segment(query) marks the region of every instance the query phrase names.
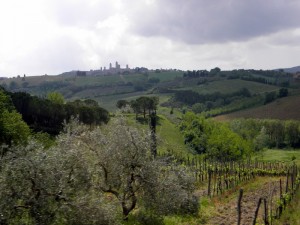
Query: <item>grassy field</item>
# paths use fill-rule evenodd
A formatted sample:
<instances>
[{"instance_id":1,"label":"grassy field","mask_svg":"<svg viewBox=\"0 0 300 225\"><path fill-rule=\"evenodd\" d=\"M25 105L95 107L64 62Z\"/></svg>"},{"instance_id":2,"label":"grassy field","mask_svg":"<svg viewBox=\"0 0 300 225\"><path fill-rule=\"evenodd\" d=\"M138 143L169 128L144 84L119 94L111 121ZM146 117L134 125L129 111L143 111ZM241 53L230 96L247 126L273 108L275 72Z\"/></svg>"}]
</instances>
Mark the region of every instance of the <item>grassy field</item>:
<instances>
[{"instance_id":1,"label":"grassy field","mask_svg":"<svg viewBox=\"0 0 300 225\"><path fill-rule=\"evenodd\" d=\"M187 147L184 143L184 139L177 126L168 119L167 117L160 115L159 118L159 125L157 128L157 133L161 143L160 146L159 151L162 153L168 153L172 152L176 155L180 155L181 156L186 157L190 154Z\"/></svg>"},{"instance_id":2,"label":"grassy field","mask_svg":"<svg viewBox=\"0 0 300 225\"><path fill-rule=\"evenodd\" d=\"M298 165L300 166L300 149L298 150L277 150L269 149L256 156L254 157L257 158L259 160L271 162L279 161L288 163L292 163L294 162Z\"/></svg>"},{"instance_id":3,"label":"grassy field","mask_svg":"<svg viewBox=\"0 0 300 225\"><path fill-rule=\"evenodd\" d=\"M22 76L19 78L13 78L7 79L0 81L0 83L5 83L8 85L11 81L15 81L19 85L21 86L22 82L28 82L30 86L35 86L40 84L44 82L65 81L73 83L77 86L84 86L107 85L119 83L123 83L145 81L151 78L159 78L161 82L173 80L174 78L183 76L183 72L172 71L168 72L160 72L162 73L149 72L148 75L135 73L137 74L120 75L100 76L73 77L75 76L70 77L66 77L61 75L54 76L50 75L34 76L25 77L24 80Z\"/></svg>"},{"instance_id":4,"label":"grassy field","mask_svg":"<svg viewBox=\"0 0 300 225\"><path fill-rule=\"evenodd\" d=\"M252 94L255 93L260 93L278 90L280 88L275 86L254 82L237 79L233 79L235 80L221 80L213 82L206 83L206 84L189 87L182 88L181 90L192 90L199 93L200 94L204 94L216 92L227 93L231 93L239 90L242 88L247 88Z\"/></svg>"},{"instance_id":5,"label":"grassy field","mask_svg":"<svg viewBox=\"0 0 300 225\"><path fill-rule=\"evenodd\" d=\"M296 96L291 96L279 99L269 104L254 108L239 111L228 114L215 117L216 120L221 121L226 121L238 118L247 118L270 119L276 119L287 120L289 119L300 120L300 95Z\"/></svg>"},{"instance_id":6,"label":"grassy field","mask_svg":"<svg viewBox=\"0 0 300 225\"><path fill-rule=\"evenodd\" d=\"M152 78L159 78L160 80L160 82L170 81L175 79L176 78L183 77L183 72L172 71L170 72L153 73L149 73L149 79Z\"/></svg>"}]
</instances>

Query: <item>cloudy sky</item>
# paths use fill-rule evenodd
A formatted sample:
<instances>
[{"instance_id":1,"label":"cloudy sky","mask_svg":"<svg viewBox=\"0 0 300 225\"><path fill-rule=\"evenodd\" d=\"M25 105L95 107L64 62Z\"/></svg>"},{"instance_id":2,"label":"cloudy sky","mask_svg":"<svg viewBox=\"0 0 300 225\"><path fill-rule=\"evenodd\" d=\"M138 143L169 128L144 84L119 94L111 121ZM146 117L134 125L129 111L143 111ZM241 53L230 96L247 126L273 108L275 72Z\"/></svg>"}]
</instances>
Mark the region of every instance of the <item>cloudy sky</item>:
<instances>
[{"instance_id":1,"label":"cloudy sky","mask_svg":"<svg viewBox=\"0 0 300 225\"><path fill-rule=\"evenodd\" d=\"M143 66L151 68L210 69L217 66L224 70L242 68L269 69L291 67L300 65L300 0L294 0L3 0L0 4L0 76L56 74L72 70L85 70L96 69L118 61L123 68L127 63L131 67Z\"/></svg>"}]
</instances>

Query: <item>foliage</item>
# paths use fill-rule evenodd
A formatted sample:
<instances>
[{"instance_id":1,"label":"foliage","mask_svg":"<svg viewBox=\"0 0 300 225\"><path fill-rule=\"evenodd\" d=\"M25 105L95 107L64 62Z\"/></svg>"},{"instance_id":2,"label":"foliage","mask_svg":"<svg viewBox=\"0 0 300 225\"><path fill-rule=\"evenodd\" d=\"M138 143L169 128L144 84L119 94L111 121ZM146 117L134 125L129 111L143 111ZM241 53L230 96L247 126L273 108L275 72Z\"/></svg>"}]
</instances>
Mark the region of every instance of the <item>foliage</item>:
<instances>
[{"instance_id":1,"label":"foliage","mask_svg":"<svg viewBox=\"0 0 300 225\"><path fill-rule=\"evenodd\" d=\"M207 142L208 138L210 135L213 128L213 122L211 121L206 120L202 117L196 116L195 114L191 113L186 113L183 118L182 122L180 125L180 129L182 132L185 139L185 143L187 144L197 152L200 153L206 153L207 151Z\"/></svg>"},{"instance_id":2,"label":"foliage","mask_svg":"<svg viewBox=\"0 0 300 225\"><path fill-rule=\"evenodd\" d=\"M143 113L143 117L146 118L146 112L147 114L147 111L149 116L152 112L156 112L159 101L159 98L155 96L152 97L142 96L134 100L133 99L130 103L130 105L136 114L136 117L139 113Z\"/></svg>"},{"instance_id":3,"label":"foliage","mask_svg":"<svg viewBox=\"0 0 300 225\"><path fill-rule=\"evenodd\" d=\"M159 217L163 215L178 213L193 213L198 211L197 199L193 196L194 188L194 180L187 168L175 164L171 161L161 158L154 159L150 152L149 133L128 126L124 118L117 118L108 125L92 129L79 123L77 120L73 120L65 127L64 132L57 137L56 144L47 149L39 142L31 140L27 146L13 146L8 153L1 158L0 177L0 207L1 215L0 220L1 224L118 224L121 219L127 219L129 214L138 206L145 211L150 211Z\"/></svg>"},{"instance_id":4,"label":"foliage","mask_svg":"<svg viewBox=\"0 0 300 225\"><path fill-rule=\"evenodd\" d=\"M212 121L196 115L192 113L187 113L183 118L180 128L182 131L185 138L185 143L192 147L196 152L201 153L207 153L208 157L215 160L223 161L227 161L240 159L244 157L250 153L250 143L237 134L232 131L227 125Z\"/></svg>"},{"instance_id":5,"label":"foliage","mask_svg":"<svg viewBox=\"0 0 300 225\"><path fill-rule=\"evenodd\" d=\"M1 133L0 140L0 144L4 143L10 145L13 143L17 144L26 143L27 139L28 138L30 134L30 130L26 123L22 120L22 116L14 110L14 107L10 98L4 91L0 90L0 135Z\"/></svg>"},{"instance_id":6,"label":"foliage","mask_svg":"<svg viewBox=\"0 0 300 225\"><path fill-rule=\"evenodd\" d=\"M286 88L281 88L279 91L278 98L279 96L279 98L288 96L288 89Z\"/></svg>"},{"instance_id":7,"label":"foliage","mask_svg":"<svg viewBox=\"0 0 300 225\"><path fill-rule=\"evenodd\" d=\"M206 110L206 106L202 103L196 103L192 105L192 111L195 113L200 113Z\"/></svg>"},{"instance_id":8,"label":"foliage","mask_svg":"<svg viewBox=\"0 0 300 225\"><path fill-rule=\"evenodd\" d=\"M247 98L252 97L250 92L247 88L243 88L235 92L228 94L223 94L219 92L215 92L210 94L200 94L196 92L189 90L182 90L174 91L175 93L173 100L173 101L177 102L181 102L188 105L193 105L197 103L201 103L206 105L206 109L209 110L218 107L230 104L230 103L236 99L236 97ZM210 106L207 105L210 104Z\"/></svg>"},{"instance_id":9,"label":"foliage","mask_svg":"<svg viewBox=\"0 0 300 225\"><path fill-rule=\"evenodd\" d=\"M57 104L64 104L64 99L63 95L57 92L50 92L49 94L48 92L47 99L50 100L52 103Z\"/></svg>"},{"instance_id":10,"label":"foliage","mask_svg":"<svg viewBox=\"0 0 300 225\"><path fill-rule=\"evenodd\" d=\"M119 109L125 108L128 104L129 106L129 102L126 100L118 100L116 104L116 107Z\"/></svg>"},{"instance_id":11,"label":"foliage","mask_svg":"<svg viewBox=\"0 0 300 225\"><path fill-rule=\"evenodd\" d=\"M18 113L15 111L10 112L6 110L4 110L0 115L0 128L1 134L0 143L5 143L10 145L13 143L19 144L24 143L26 143L27 139L28 138L30 134L30 130L27 124L22 120L22 116Z\"/></svg>"},{"instance_id":12,"label":"foliage","mask_svg":"<svg viewBox=\"0 0 300 225\"><path fill-rule=\"evenodd\" d=\"M249 141L252 141L256 149L257 150L265 148L283 148L287 146L294 148L300 147L300 122L293 120L288 121L274 120L242 119L238 119L230 122L230 126L233 131L237 133L241 136Z\"/></svg>"},{"instance_id":13,"label":"foliage","mask_svg":"<svg viewBox=\"0 0 300 225\"><path fill-rule=\"evenodd\" d=\"M216 116L225 114L241 110L256 106L262 105L262 104L264 100L262 96L258 95L250 98L238 98L232 99L232 102L227 105L211 109L208 111L206 111L202 112L202 116L203 115L206 117L214 117Z\"/></svg>"},{"instance_id":14,"label":"foliage","mask_svg":"<svg viewBox=\"0 0 300 225\"><path fill-rule=\"evenodd\" d=\"M53 99L51 100L45 99L30 95L26 93L18 92L14 93L9 93L12 99L14 105L16 109L22 116L25 122L36 132L46 132L52 135L57 135L63 128L63 124L64 120L69 121L70 117L79 116L80 121L84 123L89 125L96 124L107 123L109 119L109 115L106 110L98 106L97 102L93 100L85 100L83 101L77 100L73 102L69 102L65 104L61 104L62 100L60 94L53 93L49 96Z\"/></svg>"},{"instance_id":15,"label":"foliage","mask_svg":"<svg viewBox=\"0 0 300 225\"><path fill-rule=\"evenodd\" d=\"M213 129L211 134L208 140L207 141L207 153L209 158L219 161L227 161L238 160L246 157L250 155L251 152L250 145L238 135L230 130L228 126L225 124L221 124L215 129Z\"/></svg>"},{"instance_id":16,"label":"foliage","mask_svg":"<svg viewBox=\"0 0 300 225\"><path fill-rule=\"evenodd\" d=\"M192 78L203 77L207 77L209 76L209 72L207 70L203 70L191 71L188 70L187 72L183 74L183 77L186 78Z\"/></svg>"},{"instance_id":17,"label":"foliage","mask_svg":"<svg viewBox=\"0 0 300 225\"><path fill-rule=\"evenodd\" d=\"M265 100L264 104L265 104L269 103L275 100L277 96L276 97L276 92L269 92L265 94Z\"/></svg>"},{"instance_id":18,"label":"foliage","mask_svg":"<svg viewBox=\"0 0 300 225\"><path fill-rule=\"evenodd\" d=\"M72 146L72 137L61 136L56 147L47 150L41 145L33 141L26 147L16 146L12 148L9 152L2 160L2 164L0 174L1 185L1 190L0 194L1 198L0 208L1 212L0 224L18 224L22 223L31 224L53 224L57 223L62 224L114 224L115 209L112 204L100 205L97 203L105 201L104 196L92 192L91 185L91 174L88 170L84 156L82 152ZM89 198L93 196L98 201L96 202Z\"/></svg>"},{"instance_id":19,"label":"foliage","mask_svg":"<svg viewBox=\"0 0 300 225\"><path fill-rule=\"evenodd\" d=\"M253 142L255 151L257 151L262 150L268 146L269 146L269 136L267 134L266 128L264 127L262 127L260 133L254 138Z\"/></svg>"}]
</instances>

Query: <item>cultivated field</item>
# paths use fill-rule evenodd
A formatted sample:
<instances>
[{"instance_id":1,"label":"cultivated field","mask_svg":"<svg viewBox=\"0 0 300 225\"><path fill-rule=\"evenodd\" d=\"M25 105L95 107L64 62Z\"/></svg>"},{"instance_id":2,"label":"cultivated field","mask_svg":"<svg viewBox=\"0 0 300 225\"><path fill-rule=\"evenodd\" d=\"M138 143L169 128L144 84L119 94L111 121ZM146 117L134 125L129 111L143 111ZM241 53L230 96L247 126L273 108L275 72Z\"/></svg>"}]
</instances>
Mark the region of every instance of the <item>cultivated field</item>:
<instances>
[{"instance_id":1,"label":"cultivated field","mask_svg":"<svg viewBox=\"0 0 300 225\"><path fill-rule=\"evenodd\" d=\"M300 96L291 96L279 99L269 104L255 108L248 109L235 112L228 114L215 117L216 120L221 121L226 121L238 118L250 118L267 119L271 119L290 120L288 119L300 120Z\"/></svg>"}]
</instances>

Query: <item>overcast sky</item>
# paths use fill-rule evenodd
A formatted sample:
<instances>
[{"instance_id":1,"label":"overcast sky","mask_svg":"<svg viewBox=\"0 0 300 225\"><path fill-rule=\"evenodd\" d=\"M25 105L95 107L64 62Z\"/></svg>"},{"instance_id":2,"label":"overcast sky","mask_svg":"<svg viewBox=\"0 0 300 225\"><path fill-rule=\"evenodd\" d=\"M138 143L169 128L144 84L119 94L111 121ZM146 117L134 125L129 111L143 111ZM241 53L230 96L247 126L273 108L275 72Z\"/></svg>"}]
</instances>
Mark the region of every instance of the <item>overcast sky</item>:
<instances>
[{"instance_id":1,"label":"overcast sky","mask_svg":"<svg viewBox=\"0 0 300 225\"><path fill-rule=\"evenodd\" d=\"M291 67L300 65L300 0L3 0L0 4L0 76L56 74L72 70L83 70L98 69L116 61L124 68L127 63L131 67L143 66L150 68L204 69L210 69L218 66L223 70L244 68L269 69Z\"/></svg>"}]
</instances>

